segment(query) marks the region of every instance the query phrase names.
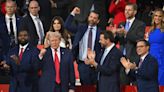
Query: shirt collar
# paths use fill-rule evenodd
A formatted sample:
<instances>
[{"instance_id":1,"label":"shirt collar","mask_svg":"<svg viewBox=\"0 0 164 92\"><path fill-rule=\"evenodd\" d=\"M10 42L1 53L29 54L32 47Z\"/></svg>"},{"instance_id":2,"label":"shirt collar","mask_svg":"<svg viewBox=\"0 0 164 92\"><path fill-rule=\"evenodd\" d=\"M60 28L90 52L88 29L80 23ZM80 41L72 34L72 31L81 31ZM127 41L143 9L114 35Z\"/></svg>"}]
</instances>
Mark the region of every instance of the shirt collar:
<instances>
[{"instance_id":1,"label":"shirt collar","mask_svg":"<svg viewBox=\"0 0 164 92\"><path fill-rule=\"evenodd\" d=\"M88 29L93 28L91 29L96 29L98 27L96 26L88 26Z\"/></svg>"},{"instance_id":2,"label":"shirt collar","mask_svg":"<svg viewBox=\"0 0 164 92\"><path fill-rule=\"evenodd\" d=\"M134 21L135 19L135 17L131 18L133 19L128 19L127 18L126 23L127 21L130 22L131 25Z\"/></svg>"},{"instance_id":3,"label":"shirt collar","mask_svg":"<svg viewBox=\"0 0 164 92\"><path fill-rule=\"evenodd\" d=\"M142 59L142 62L148 54L147 52L146 54L141 57L140 59Z\"/></svg>"},{"instance_id":4,"label":"shirt collar","mask_svg":"<svg viewBox=\"0 0 164 92\"><path fill-rule=\"evenodd\" d=\"M105 51L109 51L113 48L115 44L113 42L110 46L105 49Z\"/></svg>"},{"instance_id":5,"label":"shirt collar","mask_svg":"<svg viewBox=\"0 0 164 92\"><path fill-rule=\"evenodd\" d=\"M27 42L27 44L23 46L21 45L19 45L19 48L23 48L25 50L27 48L28 44Z\"/></svg>"},{"instance_id":6,"label":"shirt collar","mask_svg":"<svg viewBox=\"0 0 164 92\"><path fill-rule=\"evenodd\" d=\"M9 18L15 19L16 17L14 13L11 17L10 16L6 14L5 17L5 18L9 19Z\"/></svg>"},{"instance_id":7,"label":"shirt collar","mask_svg":"<svg viewBox=\"0 0 164 92\"><path fill-rule=\"evenodd\" d=\"M40 17L39 16L35 16L30 13L31 18L34 20L37 20L35 19Z\"/></svg>"},{"instance_id":8,"label":"shirt collar","mask_svg":"<svg viewBox=\"0 0 164 92\"><path fill-rule=\"evenodd\" d=\"M58 53L59 51L60 53L60 47L59 47L56 49ZM54 47L53 49L52 47L51 50L55 51Z\"/></svg>"}]
</instances>

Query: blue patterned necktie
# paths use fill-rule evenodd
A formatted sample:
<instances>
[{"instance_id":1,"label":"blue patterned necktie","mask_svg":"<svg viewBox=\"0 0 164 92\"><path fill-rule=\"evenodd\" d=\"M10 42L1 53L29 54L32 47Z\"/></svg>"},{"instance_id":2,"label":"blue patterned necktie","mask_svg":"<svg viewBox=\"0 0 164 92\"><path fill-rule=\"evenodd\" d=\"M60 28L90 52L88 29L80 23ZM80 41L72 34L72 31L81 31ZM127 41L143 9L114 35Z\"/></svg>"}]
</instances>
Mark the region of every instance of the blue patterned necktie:
<instances>
[{"instance_id":1,"label":"blue patterned necktie","mask_svg":"<svg viewBox=\"0 0 164 92\"><path fill-rule=\"evenodd\" d=\"M125 25L125 30L128 32L130 28L130 22L128 20Z\"/></svg>"}]
</instances>

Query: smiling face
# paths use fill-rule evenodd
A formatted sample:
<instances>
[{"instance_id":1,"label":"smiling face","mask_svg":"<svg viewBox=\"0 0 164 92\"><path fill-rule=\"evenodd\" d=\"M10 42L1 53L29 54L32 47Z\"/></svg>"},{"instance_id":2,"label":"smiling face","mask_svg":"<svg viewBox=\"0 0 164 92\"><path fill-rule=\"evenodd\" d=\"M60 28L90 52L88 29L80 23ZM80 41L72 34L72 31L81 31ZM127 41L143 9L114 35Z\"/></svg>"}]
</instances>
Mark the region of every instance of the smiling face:
<instances>
[{"instance_id":1,"label":"smiling face","mask_svg":"<svg viewBox=\"0 0 164 92\"><path fill-rule=\"evenodd\" d=\"M126 5L125 9L125 13L124 11L126 18L126 19L130 19L134 17L135 16L137 12L134 8L133 5Z\"/></svg>"},{"instance_id":2,"label":"smiling face","mask_svg":"<svg viewBox=\"0 0 164 92\"><path fill-rule=\"evenodd\" d=\"M99 14L94 13L96 12L91 12L88 17L88 23L90 26L94 26L98 24L99 22Z\"/></svg>"},{"instance_id":3,"label":"smiling face","mask_svg":"<svg viewBox=\"0 0 164 92\"><path fill-rule=\"evenodd\" d=\"M22 45L23 46L28 43L29 40L28 33L26 30L23 30L19 32L18 37L18 43Z\"/></svg>"},{"instance_id":4,"label":"smiling face","mask_svg":"<svg viewBox=\"0 0 164 92\"><path fill-rule=\"evenodd\" d=\"M54 20L53 27L55 31L60 31L61 29L61 22L60 24L59 20L55 19L57 20Z\"/></svg>"},{"instance_id":5,"label":"smiling face","mask_svg":"<svg viewBox=\"0 0 164 92\"><path fill-rule=\"evenodd\" d=\"M153 17L154 23L157 25L161 25L162 21L164 17L164 15L162 11L155 11Z\"/></svg>"},{"instance_id":6,"label":"smiling face","mask_svg":"<svg viewBox=\"0 0 164 92\"><path fill-rule=\"evenodd\" d=\"M105 40L104 34L101 34L100 36L99 43L100 43L102 48L106 48L108 40L106 38Z\"/></svg>"},{"instance_id":7,"label":"smiling face","mask_svg":"<svg viewBox=\"0 0 164 92\"><path fill-rule=\"evenodd\" d=\"M142 56L146 54L149 50L149 46L145 46L147 45L143 42L145 41L139 41L138 43L137 41L136 51L139 56Z\"/></svg>"}]
</instances>

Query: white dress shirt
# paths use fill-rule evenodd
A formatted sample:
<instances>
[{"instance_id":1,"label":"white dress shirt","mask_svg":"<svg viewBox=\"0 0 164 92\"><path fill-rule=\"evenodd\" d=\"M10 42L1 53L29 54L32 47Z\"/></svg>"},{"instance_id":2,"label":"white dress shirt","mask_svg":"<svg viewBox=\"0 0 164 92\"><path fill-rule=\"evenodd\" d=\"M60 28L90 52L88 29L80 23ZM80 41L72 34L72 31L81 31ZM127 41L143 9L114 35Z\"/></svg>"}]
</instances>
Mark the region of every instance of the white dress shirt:
<instances>
[{"instance_id":1,"label":"white dress shirt","mask_svg":"<svg viewBox=\"0 0 164 92\"><path fill-rule=\"evenodd\" d=\"M24 52L28 45L27 43L26 45L22 46L23 45L19 45L19 54L18 54L19 56L21 52L21 48L23 48L23 52Z\"/></svg>"},{"instance_id":2,"label":"white dress shirt","mask_svg":"<svg viewBox=\"0 0 164 92\"><path fill-rule=\"evenodd\" d=\"M11 15L11 17L6 14L5 17L5 19L8 31L9 35L11 33L10 26L10 18L12 18L13 28L15 39L16 44L17 42L17 32L16 21L16 17L14 13L12 17Z\"/></svg>"},{"instance_id":3,"label":"white dress shirt","mask_svg":"<svg viewBox=\"0 0 164 92\"><path fill-rule=\"evenodd\" d=\"M80 42L79 43L79 58L82 62L83 61L85 60L87 56L88 44L88 39L89 33L91 26L88 26L88 28L86 32L84 34ZM97 30L97 26L93 26L92 29L92 52L94 49L95 43Z\"/></svg>"},{"instance_id":4,"label":"white dress shirt","mask_svg":"<svg viewBox=\"0 0 164 92\"><path fill-rule=\"evenodd\" d=\"M57 53L59 60L60 63L61 57L60 48L61 47L57 48ZM53 59L54 61L55 59L55 49L51 48Z\"/></svg>"},{"instance_id":5,"label":"white dress shirt","mask_svg":"<svg viewBox=\"0 0 164 92\"><path fill-rule=\"evenodd\" d=\"M39 41L38 44L41 44L41 39L40 32L38 31L40 31L38 27L38 23L37 18L39 18L39 16L33 16L30 12L30 15L35 25L37 33L39 37ZM45 35L44 32L43 24L42 23L40 19L40 23L43 33L42 31L43 35Z\"/></svg>"}]
</instances>

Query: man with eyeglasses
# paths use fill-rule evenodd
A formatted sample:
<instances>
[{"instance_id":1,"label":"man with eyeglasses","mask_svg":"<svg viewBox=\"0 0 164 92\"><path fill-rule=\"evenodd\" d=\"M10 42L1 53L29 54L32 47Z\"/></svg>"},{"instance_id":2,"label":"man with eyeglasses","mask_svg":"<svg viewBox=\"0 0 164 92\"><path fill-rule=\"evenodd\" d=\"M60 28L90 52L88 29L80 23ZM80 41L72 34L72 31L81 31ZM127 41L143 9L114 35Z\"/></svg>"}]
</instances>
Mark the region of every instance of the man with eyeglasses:
<instances>
[{"instance_id":1,"label":"man with eyeglasses","mask_svg":"<svg viewBox=\"0 0 164 92\"><path fill-rule=\"evenodd\" d=\"M140 56L140 61L138 61L135 63L131 63L129 59L125 59L124 57L121 58L121 62L124 67L126 68L125 72L133 79L137 81L138 92L159 92L158 83L158 65L157 61L154 57L149 54L149 50L150 46L149 42L145 40L139 40L138 42L137 40L136 50L137 54Z\"/></svg>"}]
</instances>

